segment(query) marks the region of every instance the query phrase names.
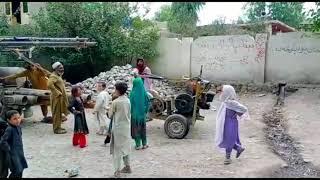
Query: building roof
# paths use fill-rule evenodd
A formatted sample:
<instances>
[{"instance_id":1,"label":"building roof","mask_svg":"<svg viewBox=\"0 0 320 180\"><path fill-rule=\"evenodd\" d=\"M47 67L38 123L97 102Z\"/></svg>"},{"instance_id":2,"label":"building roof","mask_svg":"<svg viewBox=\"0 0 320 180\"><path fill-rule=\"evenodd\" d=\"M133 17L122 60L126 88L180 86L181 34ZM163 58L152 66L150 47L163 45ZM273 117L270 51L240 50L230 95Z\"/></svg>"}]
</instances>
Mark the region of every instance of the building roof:
<instances>
[{"instance_id":1,"label":"building roof","mask_svg":"<svg viewBox=\"0 0 320 180\"><path fill-rule=\"evenodd\" d=\"M297 31L296 29L280 21L276 20L270 20L262 22L265 24L271 24L272 26L272 32L280 32L278 31L285 32L293 32ZM241 27L245 27L250 26L255 24L257 23L250 23L246 24L241 24L235 25Z\"/></svg>"},{"instance_id":2,"label":"building roof","mask_svg":"<svg viewBox=\"0 0 320 180\"><path fill-rule=\"evenodd\" d=\"M272 26L272 32L293 32L298 31L295 28L291 27L288 25L280 21L276 20L268 20L261 23L266 24L271 24ZM225 24L223 25L227 28L236 28L234 27L244 28L252 26L257 24L259 23L248 23L244 24ZM201 29L208 28L216 25L212 24L210 25L198 26L197 29Z\"/></svg>"}]
</instances>

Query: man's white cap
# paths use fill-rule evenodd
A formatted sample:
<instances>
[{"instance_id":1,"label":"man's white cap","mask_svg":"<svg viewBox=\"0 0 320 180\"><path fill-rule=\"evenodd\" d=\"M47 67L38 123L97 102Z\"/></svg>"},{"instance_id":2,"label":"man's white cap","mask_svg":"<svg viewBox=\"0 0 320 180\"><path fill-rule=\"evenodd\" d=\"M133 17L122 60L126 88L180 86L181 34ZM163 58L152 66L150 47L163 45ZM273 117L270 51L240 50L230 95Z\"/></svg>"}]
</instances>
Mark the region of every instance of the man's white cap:
<instances>
[{"instance_id":1,"label":"man's white cap","mask_svg":"<svg viewBox=\"0 0 320 180\"><path fill-rule=\"evenodd\" d=\"M55 70L58 66L63 65L59 62L55 62L52 66L53 69Z\"/></svg>"}]
</instances>

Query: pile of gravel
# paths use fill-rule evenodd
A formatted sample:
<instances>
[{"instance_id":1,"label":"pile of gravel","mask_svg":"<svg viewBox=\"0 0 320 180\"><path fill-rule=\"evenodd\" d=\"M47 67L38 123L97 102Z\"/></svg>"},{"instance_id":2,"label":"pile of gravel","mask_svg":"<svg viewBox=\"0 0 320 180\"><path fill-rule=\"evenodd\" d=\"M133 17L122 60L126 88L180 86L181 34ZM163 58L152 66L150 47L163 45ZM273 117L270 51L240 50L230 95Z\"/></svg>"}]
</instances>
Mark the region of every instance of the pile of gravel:
<instances>
[{"instance_id":1,"label":"pile of gravel","mask_svg":"<svg viewBox=\"0 0 320 180\"><path fill-rule=\"evenodd\" d=\"M83 81L82 84L84 88L85 93L88 93L96 95L95 88L95 86L96 82L103 81L107 83L107 91L108 91L110 95L114 90L114 86L116 82L120 81L125 82L128 84L129 88L129 93L132 88L132 73L133 69L131 65L128 64L124 66L115 66L111 68L111 70L104 72L102 72L97 76L93 78L89 78ZM168 80L153 80L153 86L154 90L158 92L161 97L178 94L177 93L182 89L171 86L167 81Z\"/></svg>"}]
</instances>

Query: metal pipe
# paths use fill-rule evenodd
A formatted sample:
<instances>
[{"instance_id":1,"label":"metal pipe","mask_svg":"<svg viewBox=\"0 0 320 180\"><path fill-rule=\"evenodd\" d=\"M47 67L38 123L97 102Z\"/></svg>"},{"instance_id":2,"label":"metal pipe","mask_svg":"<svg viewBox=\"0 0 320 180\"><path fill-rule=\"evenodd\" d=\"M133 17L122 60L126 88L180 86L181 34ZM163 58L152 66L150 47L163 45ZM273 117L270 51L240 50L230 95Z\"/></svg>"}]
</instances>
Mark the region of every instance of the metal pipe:
<instances>
[{"instance_id":1,"label":"metal pipe","mask_svg":"<svg viewBox=\"0 0 320 180\"><path fill-rule=\"evenodd\" d=\"M51 38L35 37L2 37L4 38L0 38L0 41L27 41L25 40L32 41L87 41L90 39L88 38Z\"/></svg>"},{"instance_id":2,"label":"metal pipe","mask_svg":"<svg viewBox=\"0 0 320 180\"><path fill-rule=\"evenodd\" d=\"M4 93L6 95L13 95L15 94L20 95L18 94L22 95L26 95L43 96L50 96L51 92L48 90L31 89L25 88L13 88L9 90L5 90Z\"/></svg>"},{"instance_id":3,"label":"metal pipe","mask_svg":"<svg viewBox=\"0 0 320 180\"><path fill-rule=\"evenodd\" d=\"M27 101L29 105L34 105L38 103L38 96L27 96Z\"/></svg>"},{"instance_id":4,"label":"metal pipe","mask_svg":"<svg viewBox=\"0 0 320 180\"><path fill-rule=\"evenodd\" d=\"M41 41L13 41L15 42L7 41L0 41L0 47L11 48L20 48L24 46L36 46L55 47L79 47L77 46L84 47L94 46L98 43L94 42L59 42Z\"/></svg>"},{"instance_id":5,"label":"metal pipe","mask_svg":"<svg viewBox=\"0 0 320 180\"><path fill-rule=\"evenodd\" d=\"M28 100L27 96L19 95L16 95L12 96L4 96L2 99L2 103L5 105L27 105L28 101Z\"/></svg>"},{"instance_id":6,"label":"metal pipe","mask_svg":"<svg viewBox=\"0 0 320 180\"><path fill-rule=\"evenodd\" d=\"M85 101L83 102L87 102L91 100L92 98L93 97L89 94L82 94L81 98Z\"/></svg>"}]
</instances>

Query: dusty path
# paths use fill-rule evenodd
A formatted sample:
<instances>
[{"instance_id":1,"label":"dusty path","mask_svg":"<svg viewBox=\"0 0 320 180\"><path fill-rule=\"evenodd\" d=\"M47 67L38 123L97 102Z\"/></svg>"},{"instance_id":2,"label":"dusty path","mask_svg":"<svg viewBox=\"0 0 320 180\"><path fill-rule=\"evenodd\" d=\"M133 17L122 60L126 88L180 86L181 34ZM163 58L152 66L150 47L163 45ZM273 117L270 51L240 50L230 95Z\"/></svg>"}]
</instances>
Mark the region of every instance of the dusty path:
<instances>
[{"instance_id":1,"label":"dusty path","mask_svg":"<svg viewBox=\"0 0 320 180\"><path fill-rule=\"evenodd\" d=\"M242 143L245 145L246 150L239 159L233 158L233 163L227 166L223 165L224 155L214 149L214 141L215 121L216 111L207 111L202 114L206 116L206 120L197 122L187 138L182 140L168 139L164 132L163 126L164 122L160 120L155 120L147 123L147 131L150 148L146 150L140 151L132 150L131 162L133 173L125 177L258 177L263 176L263 172L267 169L280 167L284 162L270 151L265 141L263 130L264 125L262 121L262 115L265 111L269 111L273 104L274 100L272 95L268 95L263 97L257 97L257 95L241 96L242 102L249 107L251 117L250 121L240 123ZM113 173L111 157L109 154L109 146L101 148L104 138L95 134L96 127L88 110L88 125L91 132L89 136L89 147L82 149L71 146L71 140L73 124L73 117L70 116L68 121L64 125L69 132L64 135L54 135L52 131L52 125L39 123L40 115L35 115L39 119L34 118L34 123L29 121L24 124L23 131L23 136L26 156L30 167L25 172L24 177L63 177L65 169L75 166L80 166L80 175L77 177L110 177ZM37 107L37 113L40 114L39 108ZM218 105L215 101L214 106Z\"/></svg>"},{"instance_id":2,"label":"dusty path","mask_svg":"<svg viewBox=\"0 0 320 180\"><path fill-rule=\"evenodd\" d=\"M316 166L320 167L320 137L319 133L320 123L319 119L320 115L320 89L305 89L301 88L295 93L286 98L285 102L285 116L289 119L288 124L289 134L294 137L295 140L301 143L300 148L302 151L302 155L305 161L311 162Z\"/></svg>"}]
</instances>

